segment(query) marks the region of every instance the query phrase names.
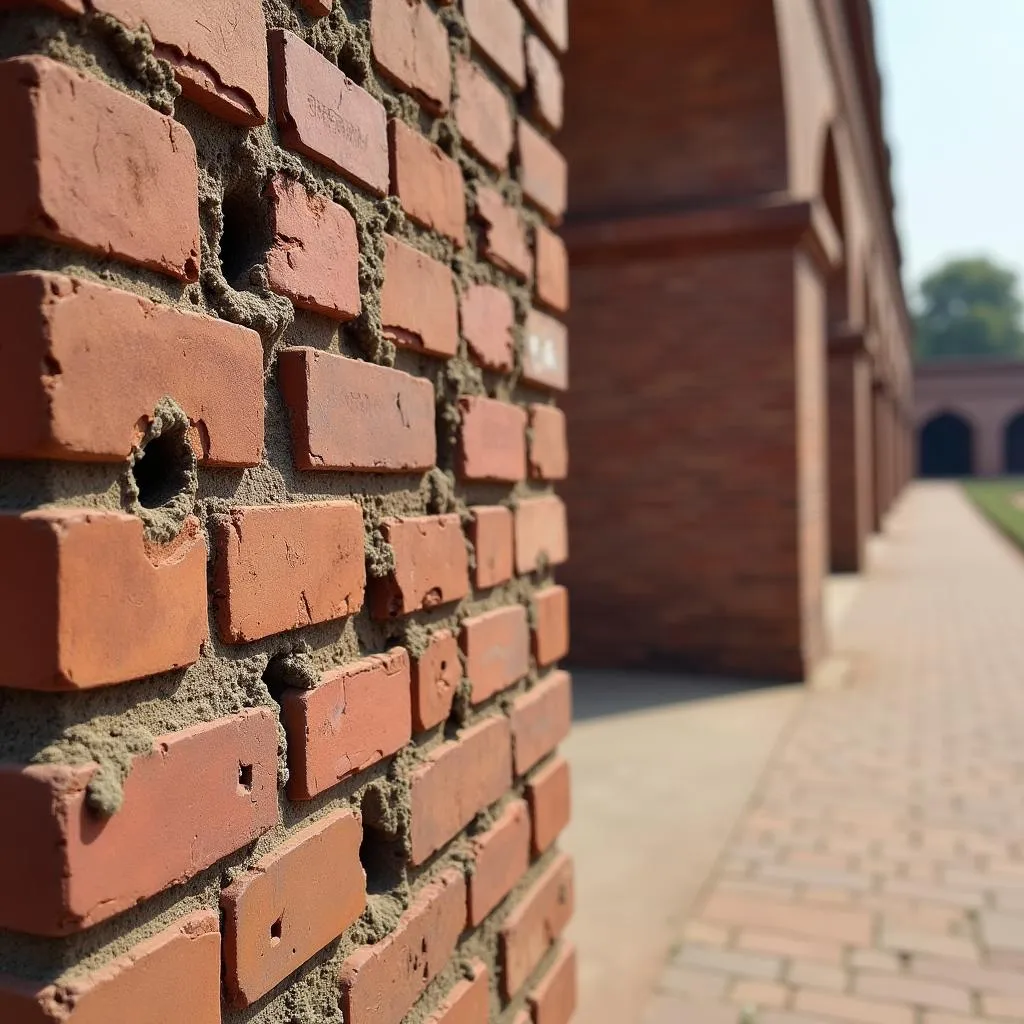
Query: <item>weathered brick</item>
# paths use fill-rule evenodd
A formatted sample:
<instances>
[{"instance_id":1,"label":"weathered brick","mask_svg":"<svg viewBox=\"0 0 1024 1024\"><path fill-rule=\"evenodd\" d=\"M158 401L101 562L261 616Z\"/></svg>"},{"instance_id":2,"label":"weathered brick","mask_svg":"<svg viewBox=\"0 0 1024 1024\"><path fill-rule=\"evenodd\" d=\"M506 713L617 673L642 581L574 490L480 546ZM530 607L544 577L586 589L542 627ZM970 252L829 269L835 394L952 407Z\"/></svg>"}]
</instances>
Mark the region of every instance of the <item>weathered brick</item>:
<instances>
[{"instance_id":1,"label":"weathered brick","mask_svg":"<svg viewBox=\"0 0 1024 1024\"><path fill-rule=\"evenodd\" d=\"M789 989L785 986L776 982L758 981L743 979L738 981L732 986L729 996L731 1001L742 1006L771 1007L784 1007L789 1000Z\"/></svg>"},{"instance_id":2,"label":"weathered brick","mask_svg":"<svg viewBox=\"0 0 1024 1024\"><path fill-rule=\"evenodd\" d=\"M465 57L457 56L456 61L456 81L458 96L455 105L456 124L465 143L481 160L498 170L507 169L514 142L514 124L508 100L505 95L477 65Z\"/></svg>"},{"instance_id":3,"label":"weathered brick","mask_svg":"<svg viewBox=\"0 0 1024 1024\"><path fill-rule=\"evenodd\" d=\"M914 1024L915 1013L912 1007L897 1004L876 1002L838 993L829 993L804 990L796 993L793 1005L796 1010L816 1016L839 1019L861 1024Z\"/></svg>"},{"instance_id":4,"label":"weathered brick","mask_svg":"<svg viewBox=\"0 0 1024 1024\"><path fill-rule=\"evenodd\" d=\"M516 569L518 573L530 573L540 568L542 564L557 565L564 563L568 557L568 543L565 505L556 495L521 500L515 511L515 535Z\"/></svg>"},{"instance_id":5,"label":"weathered brick","mask_svg":"<svg viewBox=\"0 0 1024 1024\"><path fill-rule=\"evenodd\" d=\"M399 1024L425 988L447 964L466 922L466 883L461 871L450 870L422 889L402 916L393 932L372 946L359 949L345 960L340 973L343 1013L347 1024Z\"/></svg>"},{"instance_id":6,"label":"weathered brick","mask_svg":"<svg viewBox=\"0 0 1024 1024\"><path fill-rule=\"evenodd\" d=\"M381 533L394 553L395 569L389 576L374 583L371 607L374 617L379 620L399 617L459 600L469 594L468 556L458 514L436 516L385 519L381 525Z\"/></svg>"},{"instance_id":7,"label":"weathered brick","mask_svg":"<svg viewBox=\"0 0 1024 1024\"><path fill-rule=\"evenodd\" d=\"M287 688L281 697L282 716L288 740L289 781L288 792L292 800L309 800L340 782L398 751L411 737L410 661L407 652L401 647L384 654L371 656L325 673L318 686L307 690Z\"/></svg>"},{"instance_id":8,"label":"weathered brick","mask_svg":"<svg viewBox=\"0 0 1024 1024\"><path fill-rule=\"evenodd\" d=\"M1024 916L986 910L979 915L981 935L984 945L990 949L1017 952L1024 952Z\"/></svg>"},{"instance_id":9,"label":"weathered brick","mask_svg":"<svg viewBox=\"0 0 1024 1024\"><path fill-rule=\"evenodd\" d=\"M479 960L475 960L470 963L471 978L460 981L451 989L436 1011L426 1019L425 1024L488 1024L489 1014L489 996L488 973L485 965Z\"/></svg>"},{"instance_id":10,"label":"weathered brick","mask_svg":"<svg viewBox=\"0 0 1024 1024\"><path fill-rule=\"evenodd\" d=\"M217 914L200 910L178 920L154 936L139 943L106 965L71 981L43 987L29 982L0 980L0 1018L7 1024L97 1024L108 1021L169 1021L186 1019L192 1024L221 1024L220 1001L220 934Z\"/></svg>"},{"instance_id":11,"label":"weathered brick","mask_svg":"<svg viewBox=\"0 0 1024 1024\"><path fill-rule=\"evenodd\" d=\"M462 296L460 304L461 329L468 346L471 358L485 369L507 371L512 369L514 352L513 330L515 318L514 306L510 294L496 286L478 284L470 286Z\"/></svg>"},{"instance_id":12,"label":"weathered brick","mask_svg":"<svg viewBox=\"0 0 1024 1024\"><path fill-rule=\"evenodd\" d=\"M451 74L447 32L444 26L423 0L373 0L371 14L371 44L374 59L383 74L400 88L413 94L426 107L437 114L448 110L451 96Z\"/></svg>"},{"instance_id":13,"label":"weathered brick","mask_svg":"<svg viewBox=\"0 0 1024 1024\"><path fill-rule=\"evenodd\" d=\"M152 753L134 758L124 783L122 806L109 817L91 808L87 789L99 770L97 764L9 766L0 768L0 802L20 827L7 831L0 842L0 927L46 936L66 935L94 925L194 875L256 838L277 823L277 716L267 709L254 709L154 739Z\"/></svg>"},{"instance_id":14,"label":"weathered brick","mask_svg":"<svg viewBox=\"0 0 1024 1024\"><path fill-rule=\"evenodd\" d=\"M523 19L513 0L464 0L464 12L469 32L474 44L517 89L524 89L526 82Z\"/></svg>"},{"instance_id":15,"label":"weathered brick","mask_svg":"<svg viewBox=\"0 0 1024 1024\"><path fill-rule=\"evenodd\" d=\"M475 551L475 585L479 588L490 588L508 580L513 576L514 550L513 515L510 510L500 506L476 506L470 509L473 518L469 527L469 536Z\"/></svg>"},{"instance_id":16,"label":"weathered brick","mask_svg":"<svg viewBox=\"0 0 1024 1024\"><path fill-rule=\"evenodd\" d=\"M511 711L511 724L515 771L517 775L522 775L549 753L567 736L571 725L572 704L571 697L571 678L567 672L556 671L549 674L531 689L517 698Z\"/></svg>"},{"instance_id":17,"label":"weathered brick","mask_svg":"<svg viewBox=\"0 0 1024 1024\"><path fill-rule=\"evenodd\" d=\"M545 667L564 657L569 651L569 617L568 590L562 586L554 585L537 592L534 596L535 621L533 635L533 654L539 666Z\"/></svg>"},{"instance_id":18,"label":"weathered brick","mask_svg":"<svg viewBox=\"0 0 1024 1024\"><path fill-rule=\"evenodd\" d=\"M389 127L391 142L391 192L399 197L402 207L413 221L448 236L461 246L466 243L466 214L462 174L459 166L436 145L400 120L392 120ZM403 5L406 0L394 0Z\"/></svg>"},{"instance_id":19,"label":"weathered brick","mask_svg":"<svg viewBox=\"0 0 1024 1024\"><path fill-rule=\"evenodd\" d=\"M552 144L525 119L520 119L517 128L517 144L519 164L519 176L525 195L553 222L559 222L564 215L567 204L568 170L565 158Z\"/></svg>"},{"instance_id":20,"label":"weathered brick","mask_svg":"<svg viewBox=\"0 0 1024 1024\"><path fill-rule=\"evenodd\" d=\"M559 756L531 775L526 786L526 796L530 809L532 821L532 853L537 857L549 848L568 824L571 816L571 781L569 763Z\"/></svg>"},{"instance_id":21,"label":"weathered brick","mask_svg":"<svg viewBox=\"0 0 1024 1024\"><path fill-rule=\"evenodd\" d=\"M290 298L296 306L343 321L356 317L361 309L359 278L359 248L355 222L348 210L322 196L311 194L296 182L278 174L268 185L273 243L267 255L268 284L271 290Z\"/></svg>"},{"instance_id":22,"label":"weathered brick","mask_svg":"<svg viewBox=\"0 0 1024 1024\"><path fill-rule=\"evenodd\" d=\"M436 460L435 403L433 384L428 381L388 367L307 348L284 349L278 357L281 392L290 414L295 465L301 470L360 470L376 473L409 472L429 469Z\"/></svg>"},{"instance_id":23,"label":"weathered brick","mask_svg":"<svg viewBox=\"0 0 1024 1024\"><path fill-rule=\"evenodd\" d=\"M421 864L470 822L476 815L496 801L511 786L512 774L509 722L504 717L490 717L463 731L457 739L450 741L431 751L425 762L412 771L410 791L411 823L411 859L414 864Z\"/></svg>"},{"instance_id":24,"label":"weathered brick","mask_svg":"<svg viewBox=\"0 0 1024 1024\"><path fill-rule=\"evenodd\" d=\"M573 864L567 854L560 854L538 878L527 893L507 917L499 933L499 943L502 965L502 988L506 998L511 998L522 986L547 952L564 930L572 915L574 898Z\"/></svg>"},{"instance_id":25,"label":"weathered brick","mask_svg":"<svg viewBox=\"0 0 1024 1024\"><path fill-rule=\"evenodd\" d=\"M526 44L526 68L530 89L531 113L552 131L557 131L562 127L564 116L564 82L558 60L538 37L529 35Z\"/></svg>"},{"instance_id":26,"label":"weathered brick","mask_svg":"<svg viewBox=\"0 0 1024 1024\"><path fill-rule=\"evenodd\" d=\"M568 387L568 335L564 325L537 310L532 310L526 322L523 358L523 378L525 382L542 388L563 391Z\"/></svg>"},{"instance_id":27,"label":"weathered brick","mask_svg":"<svg viewBox=\"0 0 1024 1024\"><path fill-rule=\"evenodd\" d=\"M999 970L963 960L957 960L920 955L912 957L911 970L916 976L952 983L985 992L1020 996L1024 996L1024 974L1018 971Z\"/></svg>"},{"instance_id":28,"label":"weathered brick","mask_svg":"<svg viewBox=\"0 0 1024 1024\"><path fill-rule=\"evenodd\" d=\"M458 346L458 308L451 269L390 235L385 238L384 284L381 296L381 316L385 337L399 345L446 358L455 354Z\"/></svg>"},{"instance_id":29,"label":"weathered brick","mask_svg":"<svg viewBox=\"0 0 1024 1024\"><path fill-rule=\"evenodd\" d=\"M568 46L568 0L518 0L529 19L557 51L564 52Z\"/></svg>"},{"instance_id":30,"label":"weathered brick","mask_svg":"<svg viewBox=\"0 0 1024 1024\"><path fill-rule=\"evenodd\" d=\"M492 827L471 841L474 865L468 881L469 893L469 923L474 926L479 925L508 894L528 869L530 861L530 819L527 806L522 800L514 800L505 809Z\"/></svg>"},{"instance_id":31,"label":"weathered brick","mask_svg":"<svg viewBox=\"0 0 1024 1024\"><path fill-rule=\"evenodd\" d=\"M43 458L115 461L126 459L141 438L158 402L167 395L175 400L195 426L190 436L198 457L208 466L258 466L263 445L263 357L261 340L254 331L216 319L181 312L130 293L55 274L34 271L0 276L0 306L4 311L4 330L0 343L4 372L0 377L0 403L6 411L0 427L0 456L7 458Z\"/></svg>"},{"instance_id":32,"label":"weathered brick","mask_svg":"<svg viewBox=\"0 0 1024 1024\"><path fill-rule=\"evenodd\" d=\"M561 236L540 223L535 227L535 262L536 270L535 293L538 302L557 313L565 313L569 307L569 264L566 246Z\"/></svg>"},{"instance_id":33,"label":"weathered brick","mask_svg":"<svg viewBox=\"0 0 1024 1024\"><path fill-rule=\"evenodd\" d=\"M529 632L526 609L521 605L513 605L489 611L464 621L460 643L465 656L465 671L471 685L471 702L478 704L510 686L526 675L529 670Z\"/></svg>"},{"instance_id":34,"label":"weathered brick","mask_svg":"<svg viewBox=\"0 0 1024 1024\"><path fill-rule=\"evenodd\" d=\"M462 675L458 641L455 635L449 630L441 630L431 636L427 646L413 661L412 668L413 693L412 704L413 729L418 732L434 727L447 719L451 713L452 703Z\"/></svg>"},{"instance_id":35,"label":"weathered brick","mask_svg":"<svg viewBox=\"0 0 1024 1024\"><path fill-rule=\"evenodd\" d=\"M458 438L458 473L462 480L473 480L515 482L526 478L526 413L520 407L498 400L477 396L465 396L458 401L461 420Z\"/></svg>"},{"instance_id":36,"label":"weathered brick","mask_svg":"<svg viewBox=\"0 0 1024 1024\"><path fill-rule=\"evenodd\" d=\"M534 403L528 407L530 437L529 446L529 470L531 478L543 480L564 480L568 474L568 455L566 421L564 413L554 406Z\"/></svg>"},{"instance_id":37,"label":"weathered brick","mask_svg":"<svg viewBox=\"0 0 1024 1024\"><path fill-rule=\"evenodd\" d=\"M819 963L797 960L790 963L786 973L786 979L791 985L814 988L823 990L844 991L849 987L849 977L846 971L839 967L823 963Z\"/></svg>"},{"instance_id":38,"label":"weathered brick","mask_svg":"<svg viewBox=\"0 0 1024 1024\"><path fill-rule=\"evenodd\" d=\"M147 543L140 518L117 512L74 508L0 513L0 637L7 651L0 664L0 686L39 690L81 689L118 683L189 665L198 658L201 644L207 639L206 548L199 520L189 516L175 541L162 547Z\"/></svg>"},{"instance_id":39,"label":"weathered brick","mask_svg":"<svg viewBox=\"0 0 1024 1024\"><path fill-rule=\"evenodd\" d=\"M0 236L34 236L137 264L182 280L195 281L199 275L198 175L195 146L187 130L169 117L111 87L48 58L33 56L0 61L0 106L5 112L6 154L0 179Z\"/></svg>"},{"instance_id":40,"label":"weathered brick","mask_svg":"<svg viewBox=\"0 0 1024 1024\"><path fill-rule=\"evenodd\" d=\"M290 32L274 28L269 34L272 78L278 126L284 145L334 170L378 195L386 195L389 185L389 158L385 110L380 103L348 78L335 64Z\"/></svg>"},{"instance_id":41,"label":"weathered brick","mask_svg":"<svg viewBox=\"0 0 1024 1024\"><path fill-rule=\"evenodd\" d=\"M576 1008L577 1000L577 969L575 948L567 943L555 961L528 997L528 1002L532 1010L534 1024L569 1024Z\"/></svg>"},{"instance_id":42,"label":"weathered brick","mask_svg":"<svg viewBox=\"0 0 1024 1024\"><path fill-rule=\"evenodd\" d=\"M483 225L482 247L485 258L500 268L524 280L528 280L532 272L532 255L527 244L522 220L518 212L504 200L500 194L490 187L478 186L476 197L476 215Z\"/></svg>"},{"instance_id":43,"label":"weathered brick","mask_svg":"<svg viewBox=\"0 0 1024 1024\"><path fill-rule=\"evenodd\" d=\"M967 1014L971 1012L972 1004L970 992L965 988L942 983L886 973L882 974L859 974L856 981L855 993L862 996L948 1010Z\"/></svg>"},{"instance_id":44,"label":"weathered brick","mask_svg":"<svg viewBox=\"0 0 1024 1024\"><path fill-rule=\"evenodd\" d=\"M782 970L781 960L777 957L765 956L727 949L709 948L694 945L685 947L674 955L672 962L691 968L772 980L779 978Z\"/></svg>"},{"instance_id":45,"label":"weathered brick","mask_svg":"<svg viewBox=\"0 0 1024 1024\"><path fill-rule=\"evenodd\" d=\"M789 901L762 896L720 891L712 894L705 905L702 916L709 921L755 929L762 929L817 940L863 946L871 945L872 938L872 915L865 910L816 906L812 904Z\"/></svg>"},{"instance_id":46,"label":"weathered brick","mask_svg":"<svg viewBox=\"0 0 1024 1024\"><path fill-rule=\"evenodd\" d=\"M277 633L352 615L362 607L366 579L362 512L354 501L339 501L235 508L213 520L212 535L215 548L214 599L220 636L227 643L247 642Z\"/></svg>"},{"instance_id":47,"label":"weathered brick","mask_svg":"<svg viewBox=\"0 0 1024 1024\"><path fill-rule=\"evenodd\" d=\"M362 914L366 904L365 874L358 856L363 835L360 822L352 811L344 808L307 825L233 881L221 894L221 908L224 915L224 977L228 1000L235 1007L248 1007L338 936Z\"/></svg>"}]
</instances>

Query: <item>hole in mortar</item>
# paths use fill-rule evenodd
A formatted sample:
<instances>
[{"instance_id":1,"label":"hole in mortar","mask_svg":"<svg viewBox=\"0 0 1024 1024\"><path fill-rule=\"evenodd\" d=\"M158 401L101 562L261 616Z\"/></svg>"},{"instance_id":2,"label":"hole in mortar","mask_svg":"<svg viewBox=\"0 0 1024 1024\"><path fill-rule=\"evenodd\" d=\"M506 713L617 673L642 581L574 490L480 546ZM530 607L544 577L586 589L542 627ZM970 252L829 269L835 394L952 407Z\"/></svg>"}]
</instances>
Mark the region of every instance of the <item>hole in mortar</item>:
<instances>
[{"instance_id":1,"label":"hole in mortar","mask_svg":"<svg viewBox=\"0 0 1024 1024\"><path fill-rule=\"evenodd\" d=\"M154 509L162 507L190 487L194 457L184 429L176 428L154 438L144 445L131 470L138 496L138 502L143 508Z\"/></svg>"},{"instance_id":2,"label":"hole in mortar","mask_svg":"<svg viewBox=\"0 0 1024 1024\"><path fill-rule=\"evenodd\" d=\"M254 266L260 263L272 240L265 210L260 202L244 194L230 193L224 197L222 205L222 229L220 243L220 262L225 279L233 286L244 288L248 285L247 275Z\"/></svg>"}]
</instances>

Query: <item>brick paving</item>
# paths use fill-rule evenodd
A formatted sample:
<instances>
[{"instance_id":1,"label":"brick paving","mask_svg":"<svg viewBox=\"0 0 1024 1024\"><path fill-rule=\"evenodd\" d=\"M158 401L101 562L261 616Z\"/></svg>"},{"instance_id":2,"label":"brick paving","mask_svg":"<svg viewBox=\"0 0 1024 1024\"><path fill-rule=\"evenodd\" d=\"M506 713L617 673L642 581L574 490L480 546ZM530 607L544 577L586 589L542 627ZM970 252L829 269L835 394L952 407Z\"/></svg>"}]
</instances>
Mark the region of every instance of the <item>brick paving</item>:
<instances>
[{"instance_id":1,"label":"brick paving","mask_svg":"<svg viewBox=\"0 0 1024 1024\"><path fill-rule=\"evenodd\" d=\"M852 666L844 689L811 691L669 959L644 1024L965 1024L969 1021L1024 1021L1024 559L986 525L954 485L915 485L891 519L888 536L835 640L835 652Z\"/></svg>"}]
</instances>

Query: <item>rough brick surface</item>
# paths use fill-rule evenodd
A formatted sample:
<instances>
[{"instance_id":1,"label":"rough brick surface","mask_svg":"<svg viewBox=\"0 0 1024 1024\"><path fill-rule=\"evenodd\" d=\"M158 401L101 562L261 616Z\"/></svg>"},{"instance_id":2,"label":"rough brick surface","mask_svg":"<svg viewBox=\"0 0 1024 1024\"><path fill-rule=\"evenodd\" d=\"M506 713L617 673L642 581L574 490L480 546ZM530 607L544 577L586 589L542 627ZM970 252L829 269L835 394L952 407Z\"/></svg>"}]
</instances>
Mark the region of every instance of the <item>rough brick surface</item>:
<instances>
[{"instance_id":1,"label":"rough brick surface","mask_svg":"<svg viewBox=\"0 0 1024 1024\"><path fill-rule=\"evenodd\" d=\"M471 686L470 698L474 704L480 703L507 688L527 674L529 667L529 631L526 608L514 605L487 612L464 621L461 642L465 658L465 671Z\"/></svg>"},{"instance_id":2,"label":"rough brick surface","mask_svg":"<svg viewBox=\"0 0 1024 1024\"><path fill-rule=\"evenodd\" d=\"M462 175L458 164L435 145L401 121L391 120L389 127L391 146L391 192L398 196L403 209L415 222L444 234L461 246L466 242L466 213ZM406 0L395 0L403 5Z\"/></svg>"},{"instance_id":3,"label":"rough brick surface","mask_svg":"<svg viewBox=\"0 0 1024 1024\"><path fill-rule=\"evenodd\" d=\"M237 508L214 524L215 555L214 594L220 637L226 642L238 643L350 615L361 608L366 578L363 545L362 514L354 502L340 501L257 507Z\"/></svg>"},{"instance_id":4,"label":"rough brick surface","mask_svg":"<svg viewBox=\"0 0 1024 1024\"><path fill-rule=\"evenodd\" d=\"M195 146L185 127L121 92L45 57L20 57L0 62L0 106L5 112L7 152L0 184L0 236L33 236L123 260L184 280L195 281L199 274L198 184Z\"/></svg>"},{"instance_id":5,"label":"rough brick surface","mask_svg":"<svg viewBox=\"0 0 1024 1024\"><path fill-rule=\"evenodd\" d=\"M529 804L532 821L532 849L535 857L548 849L568 823L571 815L571 793L569 764L563 758L556 758L531 775L526 786L526 797Z\"/></svg>"},{"instance_id":6,"label":"rough brick surface","mask_svg":"<svg viewBox=\"0 0 1024 1024\"><path fill-rule=\"evenodd\" d=\"M465 0L464 11L471 38L476 46L517 89L522 89L526 83L523 19L513 0Z\"/></svg>"},{"instance_id":7,"label":"rough brick surface","mask_svg":"<svg viewBox=\"0 0 1024 1024\"><path fill-rule=\"evenodd\" d=\"M451 271L448 267L389 235L386 240L385 261L385 280L381 298L381 314L385 337L399 345L443 357L454 356L458 343L458 308Z\"/></svg>"},{"instance_id":8,"label":"rough brick surface","mask_svg":"<svg viewBox=\"0 0 1024 1024\"><path fill-rule=\"evenodd\" d=\"M5 312L5 329L0 344L4 372L0 377L0 401L7 412L0 428L0 452L4 457L120 461L129 455L162 397L172 397L193 423L193 445L202 461L212 466L250 466L259 464L263 442L263 355L259 336L251 330L211 318L184 313L125 292L57 274L29 272L0 276L0 302Z\"/></svg>"},{"instance_id":9,"label":"rough brick surface","mask_svg":"<svg viewBox=\"0 0 1024 1024\"><path fill-rule=\"evenodd\" d=\"M373 0L371 16L371 42L374 59L386 77L399 87L414 94L428 108L439 114L447 110L451 93L451 75L447 33L442 23L424 0Z\"/></svg>"},{"instance_id":10,"label":"rough brick surface","mask_svg":"<svg viewBox=\"0 0 1024 1024\"><path fill-rule=\"evenodd\" d=\"M528 869L530 860L530 819L527 806L522 800L515 800L508 805L491 828L472 840L473 870L469 877L469 923L475 925L480 924L508 894Z\"/></svg>"},{"instance_id":11,"label":"rough brick surface","mask_svg":"<svg viewBox=\"0 0 1024 1024\"><path fill-rule=\"evenodd\" d=\"M479 284L469 287L461 298L460 307L461 328L472 358L485 369L507 371L512 369L514 347L513 330L515 319L514 305L510 295L496 286Z\"/></svg>"},{"instance_id":12,"label":"rough brick surface","mask_svg":"<svg viewBox=\"0 0 1024 1024\"><path fill-rule=\"evenodd\" d=\"M395 753L411 739L410 664L407 651L398 648L384 655L373 656L325 673L318 686L308 690L286 689L281 697L282 715L288 740L289 762L289 794L293 800L309 800L352 775Z\"/></svg>"},{"instance_id":13,"label":"rough brick surface","mask_svg":"<svg viewBox=\"0 0 1024 1024\"><path fill-rule=\"evenodd\" d=\"M530 35L526 43L526 65L531 94L531 111L549 130L556 131L562 127L564 115L564 88L563 77L556 57L538 37Z\"/></svg>"},{"instance_id":14,"label":"rough brick surface","mask_svg":"<svg viewBox=\"0 0 1024 1024\"><path fill-rule=\"evenodd\" d=\"M508 721L503 716L486 719L462 732L459 737L433 750L424 764L413 770L411 781L411 856L414 864L422 863L471 821L475 815L497 800L510 785L512 764Z\"/></svg>"},{"instance_id":15,"label":"rough brick surface","mask_svg":"<svg viewBox=\"0 0 1024 1024\"><path fill-rule=\"evenodd\" d=\"M540 666L547 666L564 657L569 651L569 607L568 590L562 586L555 585L539 591L535 594L534 601L535 620L533 634L533 651L535 659Z\"/></svg>"},{"instance_id":16,"label":"rough brick surface","mask_svg":"<svg viewBox=\"0 0 1024 1024\"><path fill-rule=\"evenodd\" d=\"M543 564L560 565L568 559L568 541L565 505L556 495L522 500L515 510L515 547L516 569L519 573L533 572Z\"/></svg>"},{"instance_id":17,"label":"rough brick surface","mask_svg":"<svg viewBox=\"0 0 1024 1024\"><path fill-rule=\"evenodd\" d=\"M472 519L469 528L469 537L473 545L475 554L475 585L479 588L493 587L510 579L514 571L514 534L513 513L508 509L498 506L476 506L471 509Z\"/></svg>"},{"instance_id":18,"label":"rough brick surface","mask_svg":"<svg viewBox=\"0 0 1024 1024\"><path fill-rule=\"evenodd\" d=\"M528 1001L532 1011L534 1024L569 1024L575 1010L577 1001L577 970L575 949L571 944L567 944L541 980L529 995Z\"/></svg>"},{"instance_id":19,"label":"rough brick surface","mask_svg":"<svg viewBox=\"0 0 1024 1024\"><path fill-rule=\"evenodd\" d=\"M341 969L342 1003L346 1021L352 1024L399 1024L423 990L446 964L466 923L466 887L462 872L448 871L422 889L403 915L394 931L376 945L357 951L346 960Z\"/></svg>"},{"instance_id":20,"label":"rough brick surface","mask_svg":"<svg viewBox=\"0 0 1024 1024\"><path fill-rule=\"evenodd\" d=\"M0 513L0 560L6 569L0 576L0 636L10 649L0 665L0 686L43 690L80 689L119 683L193 663L208 635L206 603L206 547L196 519L188 518L177 540L161 548L145 543L141 519L121 513L81 509Z\"/></svg>"},{"instance_id":21,"label":"rough brick surface","mask_svg":"<svg viewBox=\"0 0 1024 1024\"><path fill-rule=\"evenodd\" d=\"M527 319L523 357L523 377L526 382L542 388L563 392L568 386L568 338L565 326L551 317L537 310L533 310Z\"/></svg>"},{"instance_id":22,"label":"rough brick surface","mask_svg":"<svg viewBox=\"0 0 1024 1024\"><path fill-rule=\"evenodd\" d=\"M568 454L566 421L564 413L556 407L534 403L529 406L529 472L531 477L542 480L563 480L568 474Z\"/></svg>"},{"instance_id":23,"label":"rough brick surface","mask_svg":"<svg viewBox=\"0 0 1024 1024\"><path fill-rule=\"evenodd\" d=\"M569 306L569 267L567 249L561 237L543 225L538 225L535 230L535 264L536 268L535 291L537 301L557 313L565 313Z\"/></svg>"},{"instance_id":24,"label":"rough brick surface","mask_svg":"<svg viewBox=\"0 0 1024 1024\"><path fill-rule=\"evenodd\" d=\"M478 396L460 398L461 425L459 435L458 471L461 478L467 480L498 481L515 482L526 477L526 430L527 418L522 409L509 403Z\"/></svg>"},{"instance_id":25,"label":"rough brick surface","mask_svg":"<svg viewBox=\"0 0 1024 1024\"><path fill-rule=\"evenodd\" d=\"M489 1017L489 979L486 967L480 960L475 960L469 965L472 977L458 982L447 995L436 1012L427 1019L426 1024L487 1024Z\"/></svg>"},{"instance_id":26,"label":"rough brick surface","mask_svg":"<svg viewBox=\"0 0 1024 1024\"><path fill-rule=\"evenodd\" d=\"M518 775L524 773L555 748L568 733L571 723L571 678L564 670L551 673L527 692L517 698L513 706L511 717L515 770Z\"/></svg>"},{"instance_id":27,"label":"rough brick surface","mask_svg":"<svg viewBox=\"0 0 1024 1024\"><path fill-rule=\"evenodd\" d=\"M237 878L222 894L221 907L224 914L224 977L229 1001L239 1008L250 1005L341 933L361 915L365 905L365 875L358 856L363 831L354 813L341 809L309 825L260 860L252 870Z\"/></svg>"},{"instance_id":28,"label":"rough brick surface","mask_svg":"<svg viewBox=\"0 0 1024 1024\"><path fill-rule=\"evenodd\" d=\"M151 754L135 758L125 781L122 806L110 818L90 808L87 788L98 772L97 765L60 765L8 766L0 770L0 787L4 805L20 822L18 833L9 832L0 844L0 926L39 935L63 935L94 925L174 884L182 882L259 836L277 822L277 715L260 708L155 739Z\"/></svg>"},{"instance_id":29,"label":"rough brick surface","mask_svg":"<svg viewBox=\"0 0 1024 1024\"><path fill-rule=\"evenodd\" d=\"M465 58L459 56L456 60L456 79L458 98L455 107L456 122L465 143L478 157L497 170L507 169L514 142L514 125L508 99L479 66Z\"/></svg>"},{"instance_id":30,"label":"rough brick surface","mask_svg":"<svg viewBox=\"0 0 1024 1024\"><path fill-rule=\"evenodd\" d=\"M526 195L551 221L559 222L564 214L567 206L568 171L565 159L545 137L526 120L519 119L517 131L517 143L520 180Z\"/></svg>"},{"instance_id":31,"label":"rough brick surface","mask_svg":"<svg viewBox=\"0 0 1024 1024\"><path fill-rule=\"evenodd\" d=\"M518 0L528 18L557 51L564 52L568 45L569 29L568 0Z\"/></svg>"},{"instance_id":32,"label":"rough brick surface","mask_svg":"<svg viewBox=\"0 0 1024 1024\"><path fill-rule=\"evenodd\" d=\"M361 307L358 273L359 269L359 251L356 226L351 214L341 206L322 197L312 195L296 182L278 175L266 186L270 202L273 243L267 255L268 282L272 290L289 298L299 307L344 321L359 314ZM324 274L324 267L331 267L329 274Z\"/></svg>"},{"instance_id":33,"label":"rough brick surface","mask_svg":"<svg viewBox=\"0 0 1024 1024\"><path fill-rule=\"evenodd\" d=\"M532 255L528 246L521 216L497 192L488 187L478 185L476 199L476 215L483 225L482 251L485 258L499 267L524 280L531 276L533 265Z\"/></svg>"},{"instance_id":34,"label":"rough brick surface","mask_svg":"<svg viewBox=\"0 0 1024 1024\"><path fill-rule=\"evenodd\" d=\"M412 660L412 716L414 730L419 731L431 728L448 719L462 674L458 640L454 633L448 630L442 630L432 635L424 651Z\"/></svg>"},{"instance_id":35,"label":"rough brick surface","mask_svg":"<svg viewBox=\"0 0 1024 1024\"><path fill-rule=\"evenodd\" d=\"M308 348L296 348L283 351L278 358L281 391L290 413L295 464L302 470L362 470L370 472L409 472L431 468L436 460L436 435L434 429L434 389L429 381L393 369Z\"/></svg>"},{"instance_id":36,"label":"rough brick surface","mask_svg":"<svg viewBox=\"0 0 1024 1024\"><path fill-rule=\"evenodd\" d=\"M389 158L385 110L379 102L353 82L334 64L292 33L275 28L269 34L273 88L282 140L292 149L334 170L379 195L387 194L389 182Z\"/></svg>"}]
</instances>

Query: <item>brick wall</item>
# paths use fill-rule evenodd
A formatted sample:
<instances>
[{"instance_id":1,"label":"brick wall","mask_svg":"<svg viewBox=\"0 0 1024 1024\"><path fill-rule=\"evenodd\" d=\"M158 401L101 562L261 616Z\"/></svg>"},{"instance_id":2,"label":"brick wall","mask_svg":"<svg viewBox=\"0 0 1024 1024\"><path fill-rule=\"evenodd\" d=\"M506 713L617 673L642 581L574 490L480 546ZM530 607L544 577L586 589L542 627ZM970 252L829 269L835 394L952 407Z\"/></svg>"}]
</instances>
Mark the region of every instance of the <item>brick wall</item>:
<instances>
[{"instance_id":1,"label":"brick wall","mask_svg":"<svg viewBox=\"0 0 1024 1024\"><path fill-rule=\"evenodd\" d=\"M567 557L564 508L553 487L567 474L565 420L556 403L566 384L567 259L557 231L565 206L565 164L550 139L561 125L566 0L0 0L0 247L0 565L0 806L0 1019L11 1024L106 1021L394 1024L565 1024L575 1003L575 954L562 935L572 909L573 867L556 842L569 814L569 770L555 750L570 726L570 680L556 665L566 651L568 602L553 572Z\"/></svg>"}]
</instances>

